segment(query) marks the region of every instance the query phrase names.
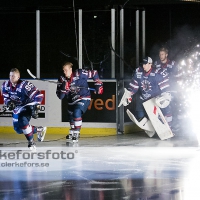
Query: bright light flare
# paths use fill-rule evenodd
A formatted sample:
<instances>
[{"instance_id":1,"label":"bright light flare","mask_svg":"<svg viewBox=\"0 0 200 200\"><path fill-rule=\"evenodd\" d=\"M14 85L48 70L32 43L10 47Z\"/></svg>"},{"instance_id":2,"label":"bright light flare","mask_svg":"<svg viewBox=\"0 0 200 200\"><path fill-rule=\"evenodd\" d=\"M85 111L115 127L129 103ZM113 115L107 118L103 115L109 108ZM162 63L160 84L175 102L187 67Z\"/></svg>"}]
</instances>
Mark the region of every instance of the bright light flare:
<instances>
[{"instance_id":1,"label":"bright light flare","mask_svg":"<svg viewBox=\"0 0 200 200\"><path fill-rule=\"evenodd\" d=\"M183 66L186 66L186 64L185 60L182 60L180 64Z\"/></svg>"},{"instance_id":2,"label":"bright light flare","mask_svg":"<svg viewBox=\"0 0 200 200\"><path fill-rule=\"evenodd\" d=\"M200 128L199 124L200 124L199 118L200 112L200 90L198 89L194 90L192 90L192 93L190 90L190 95L188 97L188 101L189 107L188 114L191 120L192 125L192 129L196 134L199 144L200 144Z\"/></svg>"},{"instance_id":3,"label":"bright light flare","mask_svg":"<svg viewBox=\"0 0 200 200\"><path fill-rule=\"evenodd\" d=\"M190 53L186 55L186 57L179 62L179 70L181 71L182 75L182 79L178 81L178 83L182 91L181 94L182 97L181 100L183 107L183 109L191 122L191 128L196 134L199 143L200 145L200 128L199 124L200 124L199 118L200 112L200 54L199 49L200 45L198 44L197 44Z\"/></svg>"}]
</instances>

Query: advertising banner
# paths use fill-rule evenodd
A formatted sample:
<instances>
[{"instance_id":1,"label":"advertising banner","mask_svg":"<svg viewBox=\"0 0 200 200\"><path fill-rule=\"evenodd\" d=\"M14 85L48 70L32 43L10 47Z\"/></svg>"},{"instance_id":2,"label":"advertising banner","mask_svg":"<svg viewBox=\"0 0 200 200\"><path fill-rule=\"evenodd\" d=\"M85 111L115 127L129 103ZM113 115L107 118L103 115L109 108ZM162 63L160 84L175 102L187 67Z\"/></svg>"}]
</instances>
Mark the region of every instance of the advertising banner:
<instances>
[{"instance_id":1,"label":"advertising banner","mask_svg":"<svg viewBox=\"0 0 200 200\"><path fill-rule=\"evenodd\" d=\"M103 85L104 91L102 95L94 94L93 90L92 92L91 90L91 101L87 111L86 112L83 117L84 118L84 122L104 122L111 123L116 122L116 81L112 82L106 81L104 82L103 80ZM64 99L62 101L62 122L66 122L70 120L68 120L67 111L67 101L68 100ZM89 82L89 86L90 88L94 88L94 84L93 82Z\"/></svg>"},{"instance_id":2,"label":"advertising banner","mask_svg":"<svg viewBox=\"0 0 200 200\"><path fill-rule=\"evenodd\" d=\"M91 90L91 101L87 111L83 116L83 120L85 127L116 127L116 80L103 80L104 91L102 95L95 94ZM67 106L67 99L61 100L56 96L56 84L50 83L49 82L33 80L31 78L30 82L40 89L44 95L44 98L41 106L41 110L39 113L39 119L31 119L31 124L36 125L41 125L51 127L69 127L68 119ZM0 126L12 126L12 111L6 111L4 115L0 115ZM0 112L4 111L3 110L4 104L2 95L0 95ZM89 87L94 88L94 83L92 80L88 80ZM0 86L4 81L5 80L0 80Z\"/></svg>"}]
</instances>

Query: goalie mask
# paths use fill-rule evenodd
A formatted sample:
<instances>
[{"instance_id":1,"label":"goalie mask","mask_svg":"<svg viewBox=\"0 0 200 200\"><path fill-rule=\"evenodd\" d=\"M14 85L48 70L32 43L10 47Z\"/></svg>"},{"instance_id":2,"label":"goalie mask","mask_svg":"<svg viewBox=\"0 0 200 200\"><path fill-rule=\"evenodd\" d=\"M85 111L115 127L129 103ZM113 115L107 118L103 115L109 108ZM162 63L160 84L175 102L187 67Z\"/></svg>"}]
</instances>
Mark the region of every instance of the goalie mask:
<instances>
[{"instance_id":1,"label":"goalie mask","mask_svg":"<svg viewBox=\"0 0 200 200\"><path fill-rule=\"evenodd\" d=\"M156 97L155 101L157 105L161 108L165 108L170 104L171 98L171 94L167 92L163 93L159 96L157 97Z\"/></svg>"}]
</instances>

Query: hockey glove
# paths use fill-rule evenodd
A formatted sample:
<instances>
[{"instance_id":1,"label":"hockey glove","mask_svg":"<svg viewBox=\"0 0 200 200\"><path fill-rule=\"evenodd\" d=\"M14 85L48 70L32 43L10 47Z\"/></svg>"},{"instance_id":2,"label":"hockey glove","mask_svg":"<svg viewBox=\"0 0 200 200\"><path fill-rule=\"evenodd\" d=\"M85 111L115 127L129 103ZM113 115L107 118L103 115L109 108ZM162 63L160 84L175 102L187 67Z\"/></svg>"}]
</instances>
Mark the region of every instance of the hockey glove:
<instances>
[{"instance_id":1,"label":"hockey glove","mask_svg":"<svg viewBox=\"0 0 200 200\"><path fill-rule=\"evenodd\" d=\"M69 84L67 81L64 81L60 84L59 89L62 93L68 93L70 91Z\"/></svg>"},{"instance_id":2,"label":"hockey glove","mask_svg":"<svg viewBox=\"0 0 200 200\"><path fill-rule=\"evenodd\" d=\"M65 90L66 83L67 82L63 81L60 87L61 90Z\"/></svg>"},{"instance_id":3,"label":"hockey glove","mask_svg":"<svg viewBox=\"0 0 200 200\"><path fill-rule=\"evenodd\" d=\"M95 85L95 89L94 93L97 94L103 94L103 83L101 81L97 81L94 85Z\"/></svg>"},{"instance_id":4,"label":"hockey glove","mask_svg":"<svg viewBox=\"0 0 200 200\"><path fill-rule=\"evenodd\" d=\"M132 100L132 97L133 93L129 91L125 88L124 89L124 93L120 102L118 106L119 107L122 105L126 106L130 104Z\"/></svg>"},{"instance_id":5,"label":"hockey glove","mask_svg":"<svg viewBox=\"0 0 200 200\"><path fill-rule=\"evenodd\" d=\"M14 102L13 101L9 101L7 104L8 110L10 111L14 110L16 106Z\"/></svg>"},{"instance_id":6,"label":"hockey glove","mask_svg":"<svg viewBox=\"0 0 200 200\"><path fill-rule=\"evenodd\" d=\"M31 106L32 111L31 116L35 119L37 119L39 116L38 112L40 109L40 105L38 104Z\"/></svg>"},{"instance_id":7,"label":"hockey glove","mask_svg":"<svg viewBox=\"0 0 200 200\"><path fill-rule=\"evenodd\" d=\"M66 83L68 82L64 81L63 81L61 85L61 91L66 91ZM68 87L68 89L69 89L69 88Z\"/></svg>"},{"instance_id":8,"label":"hockey glove","mask_svg":"<svg viewBox=\"0 0 200 200\"><path fill-rule=\"evenodd\" d=\"M160 95L161 96L156 97L155 101L157 105L161 108L165 108L170 104L171 98L171 94L169 92L165 92Z\"/></svg>"}]
</instances>

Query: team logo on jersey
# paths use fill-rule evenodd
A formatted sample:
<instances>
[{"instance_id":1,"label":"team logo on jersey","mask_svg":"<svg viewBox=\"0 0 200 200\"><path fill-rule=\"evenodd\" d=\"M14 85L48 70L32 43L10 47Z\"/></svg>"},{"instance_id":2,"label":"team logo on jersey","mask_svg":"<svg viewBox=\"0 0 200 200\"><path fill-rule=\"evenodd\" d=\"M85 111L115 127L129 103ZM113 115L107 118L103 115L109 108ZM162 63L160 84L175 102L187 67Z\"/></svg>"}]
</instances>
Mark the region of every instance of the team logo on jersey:
<instances>
[{"instance_id":1,"label":"team logo on jersey","mask_svg":"<svg viewBox=\"0 0 200 200\"><path fill-rule=\"evenodd\" d=\"M142 90L146 92L153 90L150 88L152 88L151 83L147 80L143 80L141 83Z\"/></svg>"},{"instance_id":2,"label":"team logo on jersey","mask_svg":"<svg viewBox=\"0 0 200 200\"><path fill-rule=\"evenodd\" d=\"M164 77L165 77L169 74L167 70L166 69L162 71L161 72L160 74Z\"/></svg>"}]
</instances>

